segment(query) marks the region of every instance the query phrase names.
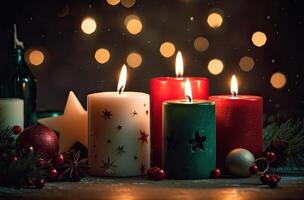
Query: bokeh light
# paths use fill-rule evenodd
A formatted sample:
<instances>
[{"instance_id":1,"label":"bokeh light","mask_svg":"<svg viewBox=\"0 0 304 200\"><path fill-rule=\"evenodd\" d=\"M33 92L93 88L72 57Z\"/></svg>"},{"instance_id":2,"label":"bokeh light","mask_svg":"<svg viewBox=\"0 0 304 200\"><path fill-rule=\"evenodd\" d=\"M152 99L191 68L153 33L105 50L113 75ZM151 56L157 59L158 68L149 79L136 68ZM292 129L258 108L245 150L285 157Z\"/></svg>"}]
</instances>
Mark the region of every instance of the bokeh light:
<instances>
[{"instance_id":1,"label":"bokeh light","mask_svg":"<svg viewBox=\"0 0 304 200\"><path fill-rule=\"evenodd\" d=\"M130 15L129 15L125 18L124 23L127 29L130 33L135 35L136 34L140 33L142 29L142 24L140 18L137 16L132 14Z\"/></svg>"},{"instance_id":2,"label":"bokeh light","mask_svg":"<svg viewBox=\"0 0 304 200\"><path fill-rule=\"evenodd\" d=\"M44 60L44 56L43 52L42 52L38 50L32 50L29 54L28 60L30 64L34 65L35 66L41 65L42 64Z\"/></svg>"},{"instance_id":3,"label":"bokeh light","mask_svg":"<svg viewBox=\"0 0 304 200\"><path fill-rule=\"evenodd\" d=\"M212 12L214 13L209 14L208 19L207 17L207 22L209 26L213 28L217 28L221 26L223 22L223 17L218 13Z\"/></svg>"},{"instance_id":4,"label":"bokeh light","mask_svg":"<svg viewBox=\"0 0 304 200\"><path fill-rule=\"evenodd\" d=\"M91 17L87 17L82 21L81 26L82 31L86 34L92 34L94 31L95 33L95 31L97 27L96 21L92 18Z\"/></svg>"},{"instance_id":5,"label":"bokeh light","mask_svg":"<svg viewBox=\"0 0 304 200\"><path fill-rule=\"evenodd\" d=\"M273 87L277 89L283 88L286 84L287 83L287 79L285 75L284 74L280 72L278 72L274 73L271 77L270 82Z\"/></svg>"},{"instance_id":6,"label":"bokeh light","mask_svg":"<svg viewBox=\"0 0 304 200\"><path fill-rule=\"evenodd\" d=\"M263 47L261 46L265 45L266 41L267 41L267 37L266 34L260 31L258 31L253 34L251 39L254 45L258 47Z\"/></svg>"},{"instance_id":7,"label":"bokeh light","mask_svg":"<svg viewBox=\"0 0 304 200\"><path fill-rule=\"evenodd\" d=\"M136 68L140 66L142 62L142 57L139 53L133 52L131 53L127 56L127 62L128 66L133 67L131 68Z\"/></svg>"},{"instance_id":8,"label":"bokeh light","mask_svg":"<svg viewBox=\"0 0 304 200\"><path fill-rule=\"evenodd\" d=\"M136 2L136 0L121 0L121 3L124 7L129 8L133 6Z\"/></svg>"},{"instance_id":9,"label":"bokeh light","mask_svg":"<svg viewBox=\"0 0 304 200\"><path fill-rule=\"evenodd\" d=\"M107 49L101 48L97 50L96 50L95 54L95 58L98 63L103 64L109 61L110 57L110 53Z\"/></svg>"},{"instance_id":10,"label":"bokeh light","mask_svg":"<svg viewBox=\"0 0 304 200\"><path fill-rule=\"evenodd\" d=\"M159 49L162 56L168 58L174 55L175 51L175 45L173 43L169 42L165 42L161 44L160 49Z\"/></svg>"},{"instance_id":11,"label":"bokeh light","mask_svg":"<svg viewBox=\"0 0 304 200\"><path fill-rule=\"evenodd\" d=\"M199 37L195 39L194 43L194 47L197 51L202 52L206 51L207 50L209 46L209 42L208 39L207 39L204 37Z\"/></svg>"},{"instance_id":12,"label":"bokeh light","mask_svg":"<svg viewBox=\"0 0 304 200\"><path fill-rule=\"evenodd\" d=\"M248 56L245 56L241 58L239 62L239 65L241 69L242 70L246 72L251 71L254 67L255 63L253 58Z\"/></svg>"},{"instance_id":13,"label":"bokeh light","mask_svg":"<svg viewBox=\"0 0 304 200\"><path fill-rule=\"evenodd\" d=\"M114 6L120 3L120 0L107 0L107 3L110 5Z\"/></svg>"},{"instance_id":14,"label":"bokeh light","mask_svg":"<svg viewBox=\"0 0 304 200\"><path fill-rule=\"evenodd\" d=\"M209 61L208 65L208 69L211 74L216 75L220 74L223 70L224 69L224 65L222 61L219 59L213 59Z\"/></svg>"}]
</instances>

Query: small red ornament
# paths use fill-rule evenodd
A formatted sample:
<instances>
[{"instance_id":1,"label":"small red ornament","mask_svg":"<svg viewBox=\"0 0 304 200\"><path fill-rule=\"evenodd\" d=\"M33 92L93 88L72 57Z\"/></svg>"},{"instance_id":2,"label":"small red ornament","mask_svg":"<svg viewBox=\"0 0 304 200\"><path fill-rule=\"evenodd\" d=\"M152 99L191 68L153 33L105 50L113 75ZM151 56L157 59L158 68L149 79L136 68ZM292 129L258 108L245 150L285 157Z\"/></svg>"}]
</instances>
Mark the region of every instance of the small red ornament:
<instances>
[{"instance_id":1,"label":"small red ornament","mask_svg":"<svg viewBox=\"0 0 304 200\"><path fill-rule=\"evenodd\" d=\"M276 156L274 152L267 152L265 157L268 162L274 162L272 161L276 160Z\"/></svg>"},{"instance_id":2,"label":"small red ornament","mask_svg":"<svg viewBox=\"0 0 304 200\"><path fill-rule=\"evenodd\" d=\"M12 162L16 162L18 159L16 155L12 155L10 158L11 163Z\"/></svg>"},{"instance_id":3,"label":"small red ornament","mask_svg":"<svg viewBox=\"0 0 304 200\"><path fill-rule=\"evenodd\" d=\"M277 175L272 175L269 177L269 181L268 184L270 188L274 188L277 187L279 181L278 180L276 176Z\"/></svg>"},{"instance_id":4,"label":"small red ornament","mask_svg":"<svg viewBox=\"0 0 304 200\"><path fill-rule=\"evenodd\" d=\"M50 158L57 154L58 152L58 146L59 144L57 136L52 130L44 126L40 125L35 125L37 126L32 126L27 128L23 131L21 132L19 137L18 142L21 146L22 147L29 146L33 146L35 152L47 154L46 155Z\"/></svg>"},{"instance_id":5,"label":"small red ornament","mask_svg":"<svg viewBox=\"0 0 304 200\"><path fill-rule=\"evenodd\" d=\"M212 169L211 176L213 178L217 178L221 177L222 174L220 169L216 168L213 170Z\"/></svg>"},{"instance_id":6,"label":"small red ornament","mask_svg":"<svg viewBox=\"0 0 304 200\"><path fill-rule=\"evenodd\" d=\"M29 153L33 153L34 152L34 148L31 146L25 146L24 148L24 152Z\"/></svg>"},{"instance_id":7,"label":"small red ornament","mask_svg":"<svg viewBox=\"0 0 304 200\"><path fill-rule=\"evenodd\" d=\"M252 174L256 174L259 170L258 166L254 164L249 168L250 173Z\"/></svg>"},{"instance_id":8,"label":"small red ornament","mask_svg":"<svg viewBox=\"0 0 304 200\"><path fill-rule=\"evenodd\" d=\"M58 176L58 172L55 168L51 168L49 172L49 177L51 180L55 180Z\"/></svg>"},{"instance_id":9,"label":"small red ornament","mask_svg":"<svg viewBox=\"0 0 304 200\"><path fill-rule=\"evenodd\" d=\"M43 188L45 184L45 180L43 178L39 178L37 179L36 179L34 183L37 189L38 188Z\"/></svg>"},{"instance_id":10,"label":"small red ornament","mask_svg":"<svg viewBox=\"0 0 304 200\"><path fill-rule=\"evenodd\" d=\"M64 158L63 154L58 154L52 159L53 165L58 166L62 165L62 163L63 165L65 161Z\"/></svg>"},{"instance_id":11,"label":"small red ornament","mask_svg":"<svg viewBox=\"0 0 304 200\"><path fill-rule=\"evenodd\" d=\"M147 171L147 174L149 178L156 180L163 180L165 178L165 174L164 170L158 167L151 167L153 168L149 168Z\"/></svg>"},{"instance_id":12,"label":"small red ornament","mask_svg":"<svg viewBox=\"0 0 304 200\"><path fill-rule=\"evenodd\" d=\"M22 129L19 125L17 125L13 127L12 130L14 133L15 134L17 135L21 133Z\"/></svg>"},{"instance_id":13,"label":"small red ornament","mask_svg":"<svg viewBox=\"0 0 304 200\"><path fill-rule=\"evenodd\" d=\"M41 157L38 161L38 167L40 168L44 168L46 164L46 161L42 158Z\"/></svg>"},{"instance_id":14,"label":"small red ornament","mask_svg":"<svg viewBox=\"0 0 304 200\"><path fill-rule=\"evenodd\" d=\"M264 184L268 184L269 182L269 178L271 177L267 174L262 174L260 177L260 179L263 185Z\"/></svg>"}]
</instances>

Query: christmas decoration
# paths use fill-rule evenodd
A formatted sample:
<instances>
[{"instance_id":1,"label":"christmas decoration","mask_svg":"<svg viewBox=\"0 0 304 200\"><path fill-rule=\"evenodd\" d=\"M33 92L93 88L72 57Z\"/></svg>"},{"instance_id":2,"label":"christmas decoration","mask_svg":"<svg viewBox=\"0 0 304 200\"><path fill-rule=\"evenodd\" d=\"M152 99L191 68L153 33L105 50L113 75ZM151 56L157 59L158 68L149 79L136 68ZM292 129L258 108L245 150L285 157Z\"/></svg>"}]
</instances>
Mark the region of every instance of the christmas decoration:
<instances>
[{"instance_id":1,"label":"christmas decoration","mask_svg":"<svg viewBox=\"0 0 304 200\"><path fill-rule=\"evenodd\" d=\"M153 168L149 168L147 171L147 174L150 179L157 180L163 180L165 178L165 174L164 170L158 167L151 167Z\"/></svg>"},{"instance_id":2,"label":"christmas decoration","mask_svg":"<svg viewBox=\"0 0 304 200\"><path fill-rule=\"evenodd\" d=\"M268 184L270 188L273 188L277 187L279 181L275 175L271 175L268 180Z\"/></svg>"},{"instance_id":3,"label":"christmas decoration","mask_svg":"<svg viewBox=\"0 0 304 200\"><path fill-rule=\"evenodd\" d=\"M304 128L302 120L298 120L290 119L281 123L277 121L271 123L267 125L264 129L264 144L265 152L273 152L276 156L276 161L272 162L270 166L275 168L282 167L285 169L302 168L304 167L304 148L301 147L304 143L304 136L303 138Z\"/></svg>"},{"instance_id":4,"label":"christmas decoration","mask_svg":"<svg viewBox=\"0 0 304 200\"><path fill-rule=\"evenodd\" d=\"M268 184L269 182L269 178L271 177L267 174L262 174L260 177L260 179L263 185L264 184Z\"/></svg>"},{"instance_id":5,"label":"christmas decoration","mask_svg":"<svg viewBox=\"0 0 304 200\"><path fill-rule=\"evenodd\" d=\"M251 174L256 174L259 170L258 166L254 164L251 166L250 166L249 170Z\"/></svg>"},{"instance_id":6,"label":"christmas decoration","mask_svg":"<svg viewBox=\"0 0 304 200\"><path fill-rule=\"evenodd\" d=\"M21 134L22 128L18 125L14 126L12 129L14 133L14 134L18 135L20 132Z\"/></svg>"},{"instance_id":7,"label":"christmas decoration","mask_svg":"<svg viewBox=\"0 0 304 200\"><path fill-rule=\"evenodd\" d=\"M89 159L85 158L81 159L80 156L80 151L70 150L69 151L64 153L64 164L60 166L60 174L58 178L59 180L78 181L83 177L87 175L87 168L88 170L87 160Z\"/></svg>"},{"instance_id":8,"label":"christmas decoration","mask_svg":"<svg viewBox=\"0 0 304 200\"><path fill-rule=\"evenodd\" d=\"M57 169L53 168L52 167L49 171L49 175L48 176L50 180L56 180L58 176L58 172Z\"/></svg>"},{"instance_id":9,"label":"christmas decoration","mask_svg":"<svg viewBox=\"0 0 304 200\"><path fill-rule=\"evenodd\" d=\"M246 149L238 148L229 152L229 153L226 158L226 160L225 162L227 171L233 176L236 177L249 177L251 174L249 169L252 165L254 163L255 159L252 153Z\"/></svg>"},{"instance_id":10,"label":"christmas decoration","mask_svg":"<svg viewBox=\"0 0 304 200\"><path fill-rule=\"evenodd\" d=\"M20 148L17 144L18 139L21 135L16 136L14 128L6 128L0 127L0 172L1 170L0 186L4 186L30 187L34 182L34 180L43 178L47 175L45 169L40 168L38 164L40 159L41 159L41 155L35 151L31 145L25 148Z\"/></svg>"},{"instance_id":11,"label":"christmas decoration","mask_svg":"<svg viewBox=\"0 0 304 200\"><path fill-rule=\"evenodd\" d=\"M276 155L272 152L267 152L265 157L268 162L274 162L272 161L276 160Z\"/></svg>"},{"instance_id":12,"label":"christmas decoration","mask_svg":"<svg viewBox=\"0 0 304 200\"><path fill-rule=\"evenodd\" d=\"M220 169L216 168L215 169L211 171L211 178L216 178L214 179L221 177L222 174Z\"/></svg>"},{"instance_id":13,"label":"christmas decoration","mask_svg":"<svg viewBox=\"0 0 304 200\"><path fill-rule=\"evenodd\" d=\"M46 154L47 157L51 158L58 153L58 140L56 134L50 129L44 126L40 125L35 125L37 126L32 126L27 128L22 132L21 132L18 140L18 144L22 147L31 146L33 146L34 150L39 153Z\"/></svg>"},{"instance_id":14,"label":"christmas decoration","mask_svg":"<svg viewBox=\"0 0 304 200\"><path fill-rule=\"evenodd\" d=\"M45 184L45 179L41 178L37 178L34 183L37 188L43 188Z\"/></svg>"},{"instance_id":15,"label":"christmas decoration","mask_svg":"<svg viewBox=\"0 0 304 200\"><path fill-rule=\"evenodd\" d=\"M63 154L59 154L55 156L52 160L54 166L59 166L63 164L64 164L65 161L64 158Z\"/></svg>"},{"instance_id":16,"label":"christmas decoration","mask_svg":"<svg viewBox=\"0 0 304 200\"><path fill-rule=\"evenodd\" d=\"M45 118L39 119L38 122L60 133L59 140L59 153L63 152L68 151L71 146L77 141L81 143L87 147L88 145L87 117L87 113L82 106L73 92L71 91L69 94L65 108L63 116Z\"/></svg>"}]
</instances>

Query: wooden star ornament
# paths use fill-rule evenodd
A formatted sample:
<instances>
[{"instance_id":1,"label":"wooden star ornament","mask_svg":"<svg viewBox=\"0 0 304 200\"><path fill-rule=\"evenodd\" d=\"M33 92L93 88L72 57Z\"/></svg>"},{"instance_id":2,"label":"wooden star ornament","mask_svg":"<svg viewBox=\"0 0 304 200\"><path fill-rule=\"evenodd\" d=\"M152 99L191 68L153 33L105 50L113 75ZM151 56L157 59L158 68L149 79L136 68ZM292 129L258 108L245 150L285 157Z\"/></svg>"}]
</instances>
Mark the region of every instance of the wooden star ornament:
<instances>
[{"instance_id":1,"label":"wooden star ornament","mask_svg":"<svg viewBox=\"0 0 304 200\"><path fill-rule=\"evenodd\" d=\"M39 123L44 125L60 133L59 140L59 152L64 152L68 151L71 146L77 141L81 143L87 147L88 145L88 139L87 112L82 106L75 95L72 91L70 91L65 108L63 116L43 118L38 120Z\"/></svg>"}]
</instances>

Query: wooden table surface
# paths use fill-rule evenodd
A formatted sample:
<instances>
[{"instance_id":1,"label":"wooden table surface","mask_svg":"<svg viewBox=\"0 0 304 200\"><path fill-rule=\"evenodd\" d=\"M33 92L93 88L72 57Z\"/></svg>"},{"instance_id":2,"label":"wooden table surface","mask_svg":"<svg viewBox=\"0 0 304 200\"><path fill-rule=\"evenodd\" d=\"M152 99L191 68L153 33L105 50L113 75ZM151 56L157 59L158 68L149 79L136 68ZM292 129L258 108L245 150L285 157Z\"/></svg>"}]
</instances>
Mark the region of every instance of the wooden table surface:
<instances>
[{"instance_id":1,"label":"wooden table surface","mask_svg":"<svg viewBox=\"0 0 304 200\"><path fill-rule=\"evenodd\" d=\"M191 199L212 199L229 200L233 199L238 200L282 199L304 199L304 176L296 175L282 175L282 179L277 188L271 189L267 186L261 185L258 177L254 177L242 179L231 179L227 178L202 180L172 180L154 181L143 178L101 178L89 177L85 178L79 182L57 182L49 183L42 189L11 189L0 187L0 199L20 199L43 200L41 199L58 200L64 199L71 200L81 199L99 200L106 199L113 200L120 199L118 200L157 199L180 199L184 200Z\"/></svg>"}]
</instances>

